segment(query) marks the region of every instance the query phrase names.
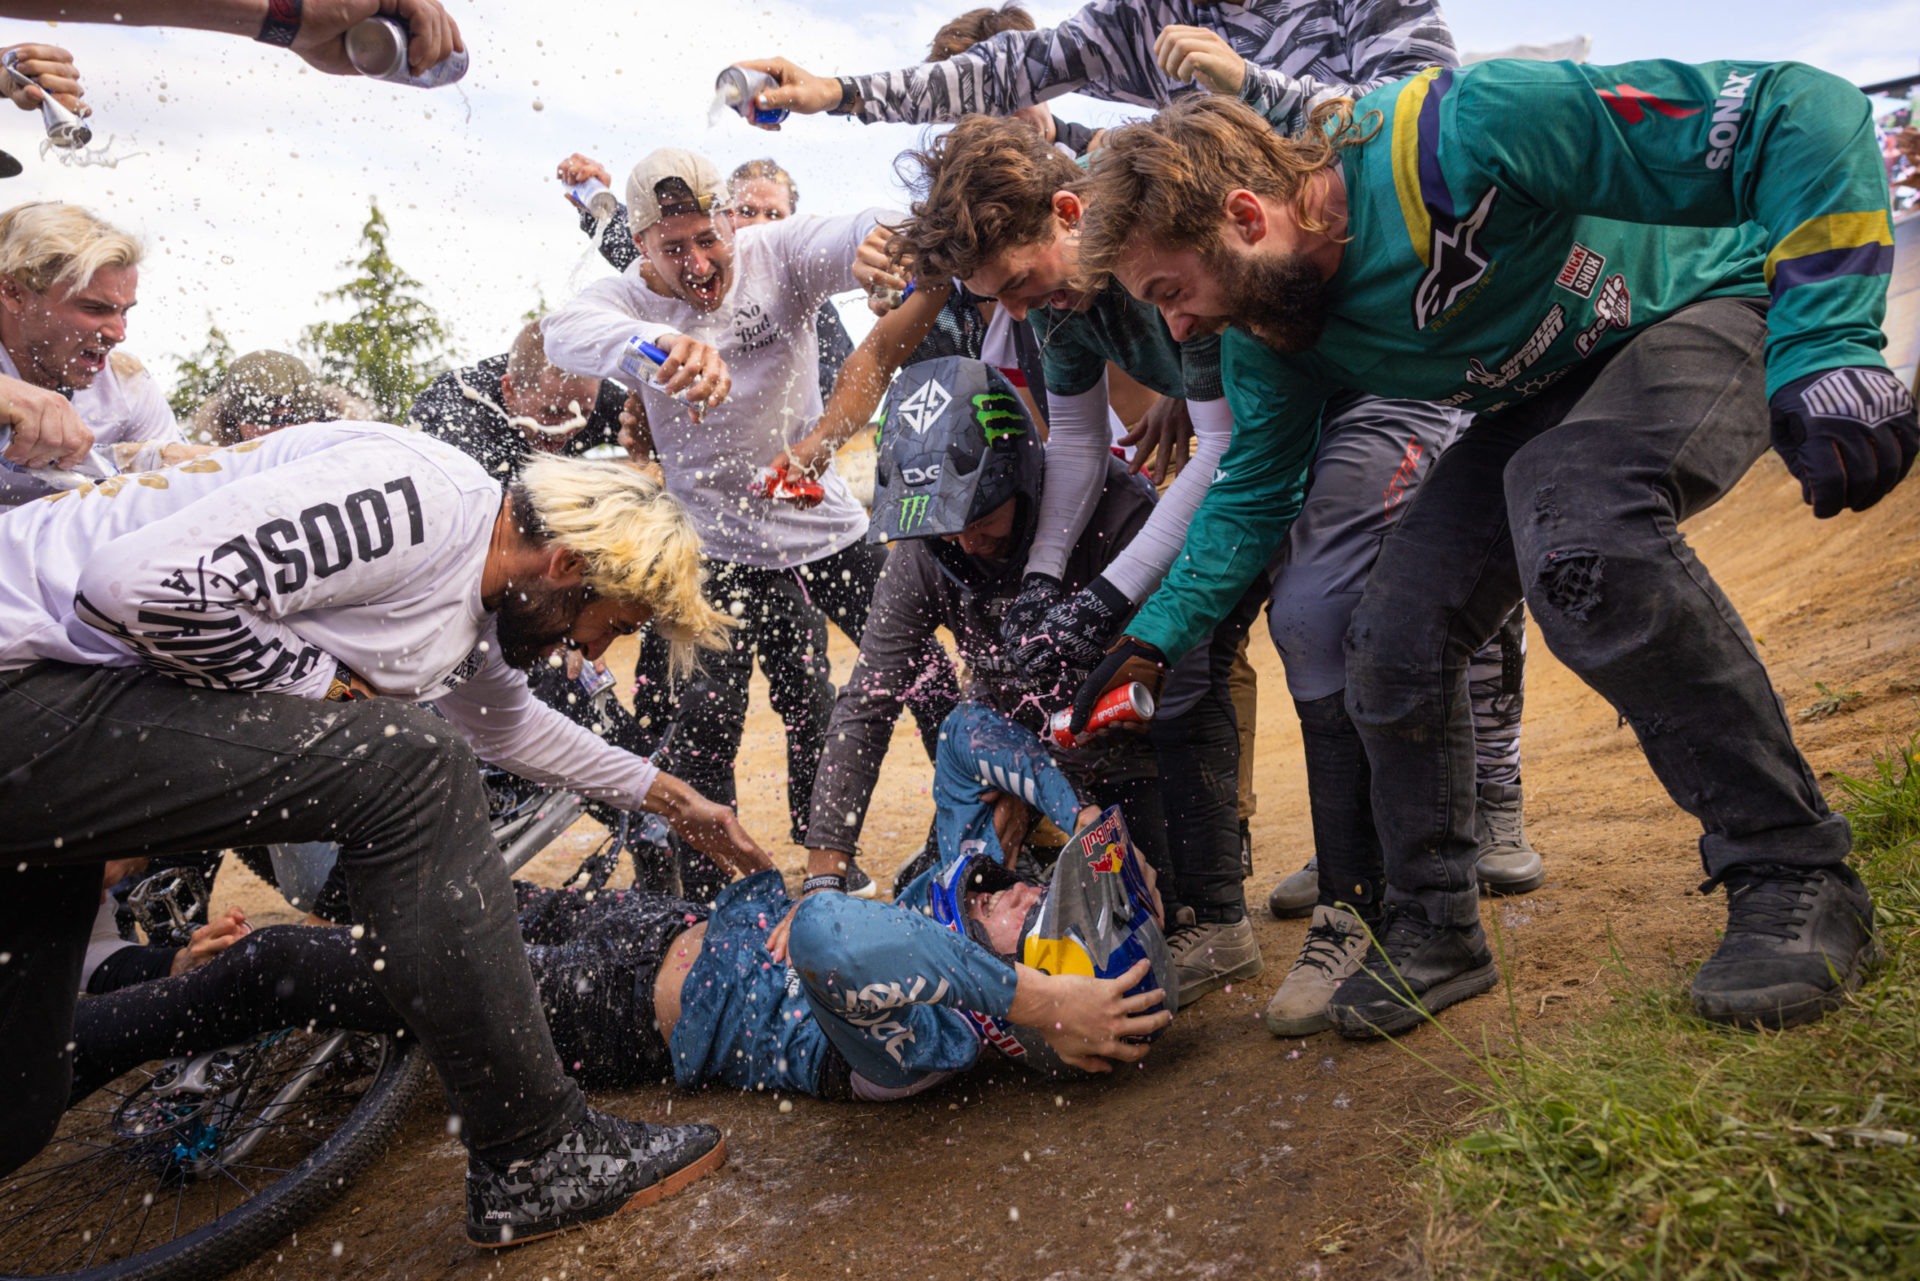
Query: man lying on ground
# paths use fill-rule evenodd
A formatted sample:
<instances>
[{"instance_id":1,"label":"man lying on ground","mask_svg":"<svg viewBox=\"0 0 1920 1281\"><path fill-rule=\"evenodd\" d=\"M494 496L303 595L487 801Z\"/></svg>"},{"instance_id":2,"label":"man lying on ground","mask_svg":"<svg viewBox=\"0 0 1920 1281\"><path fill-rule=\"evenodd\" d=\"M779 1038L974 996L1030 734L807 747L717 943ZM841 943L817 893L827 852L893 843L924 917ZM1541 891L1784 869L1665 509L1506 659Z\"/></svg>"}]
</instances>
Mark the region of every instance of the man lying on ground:
<instances>
[{"instance_id":1,"label":"man lying on ground","mask_svg":"<svg viewBox=\"0 0 1920 1281\"><path fill-rule=\"evenodd\" d=\"M1080 800L1034 736L978 703L964 703L944 725L935 799L942 862L916 881L900 905L815 893L795 908L772 861L756 848L728 851L741 878L720 892L711 908L646 890L585 892L515 883L526 953L561 1061L584 1086L609 1089L672 1079L688 1090L710 1084L868 1101L907 1097L976 1064L983 1043L1032 1066L1100 1071L1145 1057L1148 1039L1171 1021L1167 953L1154 917L1152 885L1117 825ZM76 1100L142 1062L218 1047L290 1024L389 1032L409 1025L375 983L369 962L382 948L346 929L277 926L255 931L181 976L141 983L81 1001L76 1016ZM1061 828L1108 838L1088 842L1101 865L1083 867L1072 844L1045 885L1021 880L1005 870L1027 822L1027 798ZM1122 909L1102 922L1097 908L1118 882ZM1092 974L1061 965L1068 955L1083 957Z\"/></svg>"},{"instance_id":2,"label":"man lying on ground","mask_svg":"<svg viewBox=\"0 0 1920 1281\"><path fill-rule=\"evenodd\" d=\"M490 830L474 752L519 774L664 815L691 841L723 855L755 846L730 812L530 698L523 669L564 644L593 655L649 619L678 639L684 660L723 637L725 623L703 600L697 536L681 507L630 466L543 458L506 489L463 453L418 434L369 423L314 423L214 452L172 468L113 479L30 503L0 519L0 748L0 917L0 1038L12 1048L0 1070L12 1106L0 1122L0 1169L16 1168L46 1141L68 1100L68 1032L104 860L273 842L336 841L355 909L379 955L373 979L426 1045L463 1119L472 1239L496 1246L613 1213L720 1163L725 1147L710 1126L662 1130L591 1112L555 1057L513 923L507 878Z\"/></svg>"},{"instance_id":3,"label":"man lying on ground","mask_svg":"<svg viewBox=\"0 0 1920 1281\"><path fill-rule=\"evenodd\" d=\"M1642 62L1611 67L1496 61L1457 71L1434 70L1350 102L1326 103L1297 139L1230 97L1195 100L1110 135L1087 190L1081 260L1160 308L1174 337L1233 324L1224 342L1236 435L1172 570L1083 691L1090 697L1182 652L1223 615L1285 536L1327 401L1347 388L1455 405L1479 415L1436 464L1385 543L1350 625L1346 702L1369 758L1391 917L1381 943L1329 1002L1333 1024L1350 1037L1400 1032L1498 982L1478 914L1466 661L1524 596L1555 655L1621 712L1674 801L1701 821L1706 888L1727 887L1728 928L1691 985L1696 1012L1717 1022L1778 1025L1813 1019L1839 1003L1877 953L1869 894L1849 866L1849 824L1829 811L1749 634L1678 528L1733 487L1772 439L1819 518L1871 507L1907 474L1920 443L1912 397L1885 366L1881 323L1893 253L1886 184L1865 99L1849 84L1799 64Z\"/></svg>"}]
</instances>

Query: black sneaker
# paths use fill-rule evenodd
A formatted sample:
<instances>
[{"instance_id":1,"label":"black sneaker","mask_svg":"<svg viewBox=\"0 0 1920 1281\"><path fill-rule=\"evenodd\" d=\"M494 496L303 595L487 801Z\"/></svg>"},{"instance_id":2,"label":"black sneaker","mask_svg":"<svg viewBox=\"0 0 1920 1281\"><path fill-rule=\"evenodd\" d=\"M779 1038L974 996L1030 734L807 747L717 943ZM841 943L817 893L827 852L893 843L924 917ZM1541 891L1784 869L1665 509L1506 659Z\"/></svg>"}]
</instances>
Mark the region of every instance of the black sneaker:
<instances>
[{"instance_id":1,"label":"black sneaker","mask_svg":"<svg viewBox=\"0 0 1920 1281\"><path fill-rule=\"evenodd\" d=\"M847 882L845 892L852 897L866 899L877 899L878 885L855 862L849 861L846 873Z\"/></svg>"},{"instance_id":2,"label":"black sneaker","mask_svg":"<svg viewBox=\"0 0 1920 1281\"><path fill-rule=\"evenodd\" d=\"M1696 1014L1715 1023L1780 1028L1807 1022L1840 1005L1846 992L1858 987L1867 969L1879 959L1879 946L1873 931L1873 901L1853 869L1841 864L1817 867L1754 864L1734 866L1701 887L1703 893L1724 884L1728 899L1728 924L1720 945L1695 976L1690 989Z\"/></svg>"},{"instance_id":3,"label":"black sneaker","mask_svg":"<svg viewBox=\"0 0 1920 1281\"><path fill-rule=\"evenodd\" d=\"M1389 906L1385 932L1369 949L1360 969L1342 982L1326 1008L1331 1022L1340 1034L1353 1040L1396 1035L1424 1022L1427 1015L1495 987L1499 975L1480 926L1446 927L1429 924L1418 908Z\"/></svg>"},{"instance_id":4,"label":"black sneaker","mask_svg":"<svg viewBox=\"0 0 1920 1281\"><path fill-rule=\"evenodd\" d=\"M496 1248L548 1237L571 1227L657 1202L722 1166L726 1157L725 1139L717 1128L702 1124L662 1127L589 1110L578 1124L544 1154L500 1168L471 1157L467 1177L468 1237L477 1247Z\"/></svg>"},{"instance_id":5,"label":"black sneaker","mask_svg":"<svg viewBox=\"0 0 1920 1281\"><path fill-rule=\"evenodd\" d=\"M894 875L892 885L892 899L897 902L901 897L906 887L917 877L935 865L938 858L938 844L931 835L925 845L898 868Z\"/></svg>"}]
</instances>

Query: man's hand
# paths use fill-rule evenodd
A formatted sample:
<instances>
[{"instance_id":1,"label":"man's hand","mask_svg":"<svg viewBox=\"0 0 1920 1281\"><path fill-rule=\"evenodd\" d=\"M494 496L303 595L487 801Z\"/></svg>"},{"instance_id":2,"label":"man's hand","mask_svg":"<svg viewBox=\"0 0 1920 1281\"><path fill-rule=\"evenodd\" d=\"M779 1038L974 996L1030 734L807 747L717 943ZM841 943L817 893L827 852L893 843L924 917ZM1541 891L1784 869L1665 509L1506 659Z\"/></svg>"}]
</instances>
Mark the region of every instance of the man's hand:
<instances>
[{"instance_id":1,"label":"man's hand","mask_svg":"<svg viewBox=\"0 0 1920 1281\"><path fill-rule=\"evenodd\" d=\"M1085 588L1052 604L1028 640L1015 651L1011 660L1017 669L1037 684L1060 683L1068 672L1089 670L1100 664L1102 656L1133 610L1133 602L1103 577L1097 577Z\"/></svg>"},{"instance_id":2,"label":"man's hand","mask_svg":"<svg viewBox=\"0 0 1920 1281\"><path fill-rule=\"evenodd\" d=\"M820 847L809 847L806 875L808 879L818 876L846 876L851 868L853 856L841 851ZM785 962L788 958L788 950L792 923L800 904L815 894L840 892L827 886L802 894L769 934L766 945L771 956L776 962Z\"/></svg>"},{"instance_id":3,"label":"man's hand","mask_svg":"<svg viewBox=\"0 0 1920 1281\"><path fill-rule=\"evenodd\" d=\"M568 186L576 186L594 178L611 187L612 179L607 170L598 162L579 153L575 153L559 163L556 172L557 179Z\"/></svg>"},{"instance_id":4,"label":"man's hand","mask_svg":"<svg viewBox=\"0 0 1920 1281\"><path fill-rule=\"evenodd\" d=\"M1208 28L1175 24L1164 28L1155 41L1154 52L1157 65L1172 78L1193 82L1217 93L1237 95L1242 89L1246 76L1246 62L1219 34Z\"/></svg>"},{"instance_id":5,"label":"man's hand","mask_svg":"<svg viewBox=\"0 0 1920 1281\"><path fill-rule=\"evenodd\" d=\"M877 225L863 240L857 250L852 272L857 285L867 294L869 309L882 317L896 305L886 293L896 295L905 290L909 281L910 264L904 263L894 264L887 249L895 234L891 227Z\"/></svg>"},{"instance_id":6,"label":"man's hand","mask_svg":"<svg viewBox=\"0 0 1920 1281\"><path fill-rule=\"evenodd\" d=\"M748 60L732 64L771 75L778 85L761 93L758 100L761 107L767 110L783 109L800 114L816 114L829 111L838 106L843 95L838 79L813 75L782 57L762 60ZM757 126L772 131L779 131L779 124Z\"/></svg>"},{"instance_id":7,"label":"man's hand","mask_svg":"<svg viewBox=\"0 0 1920 1281\"><path fill-rule=\"evenodd\" d=\"M455 51L465 49L457 24L437 0L304 0L299 30L290 45L292 51L318 70L333 75L357 75L345 52L345 33L362 20L380 13L400 19L409 29L408 68L416 76L443 61Z\"/></svg>"},{"instance_id":8,"label":"man's hand","mask_svg":"<svg viewBox=\"0 0 1920 1281\"><path fill-rule=\"evenodd\" d=\"M1137 682L1145 684L1157 702L1168 664L1165 654L1155 646L1131 636L1123 636L1082 684L1076 694L1070 728L1075 735L1083 733L1099 699L1110 691Z\"/></svg>"},{"instance_id":9,"label":"man's hand","mask_svg":"<svg viewBox=\"0 0 1920 1281\"><path fill-rule=\"evenodd\" d=\"M1136 474L1145 469L1150 480L1157 485L1184 467L1190 457L1194 432L1186 400L1175 397L1161 396L1117 443L1134 450L1128 472Z\"/></svg>"},{"instance_id":10,"label":"man's hand","mask_svg":"<svg viewBox=\"0 0 1920 1281\"><path fill-rule=\"evenodd\" d=\"M170 967L170 975L180 975L207 962L253 931L243 911L237 906L228 909L226 914L198 928L192 933L188 945L177 950Z\"/></svg>"},{"instance_id":11,"label":"man's hand","mask_svg":"<svg viewBox=\"0 0 1920 1281\"><path fill-rule=\"evenodd\" d=\"M1127 991L1150 976L1151 966L1144 958L1118 978L1104 980L1082 975L1050 975L1023 965L1016 965L1018 984L1009 1017L1014 1023L1038 1030L1065 1063L1091 1073L1111 1072L1113 1060L1133 1063L1145 1058L1150 1047L1140 1041L1170 1025L1173 1016L1164 1007L1165 993L1158 989L1127 997Z\"/></svg>"},{"instance_id":12,"label":"man's hand","mask_svg":"<svg viewBox=\"0 0 1920 1281\"><path fill-rule=\"evenodd\" d=\"M742 827L733 808L703 798L681 779L663 772L658 774L644 801L644 810L664 816L671 828L684 839L736 875L745 876L773 867L772 859Z\"/></svg>"},{"instance_id":13,"label":"man's hand","mask_svg":"<svg viewBox=\"0 0 1920 1281\"><path fill-rule=\"evenodd\" d=\"M84 458L93 445L94 437L65 397L15 378L0 376L0 427L11 428L11 438L3 454L6 460L22 467L71 466Z\"/></svg>"},{"instance_id":14,"label":"man's hand","mask_svg":"<svg viewBox=\"0 0 1920 1281\"><path fill-rule=\"evenodd\" d=\"M655 385L670 396L684 393L686 399L699 403L691 406L695 422L702 420L704 410L723 402L730 392L731 380L727 367L715 348L690 337L675 334L664 336L659 345L667 351L668 357L657 373Z\"/></svg>"},{"instance_id":15,"label":"man's hand","mask_svg":"<svg viewBox=\"0 0 1920 1281\"><path fill-rule=\"evenodd\" d=\"M1913 398L1895 375L1881 367L1841 367L1802 377L1782 387L1771 399L1772 443L1802 487L1803 497L1819 519L1835 516L1843 507L1862 512L1875 504L1906 476L1920 450L1920 427Z\"/></svg>"},{"instance_id":16,"label":"man's hand","mask_svg":"<svg viewBox=\"0 0 1920 1281\"><path fill-rule=\"evenodd\" d=\"M39 44L20 44L0 49L0 55L17 54L16 69L36 81L38 85L24 84L11 75L0 75L0 91L22 110L36 110L44 97L50 95L67 109L81 116L90 116L93 110L81 100L83 92L71 53L61 47Z\"/></svg>"}]
</instances>

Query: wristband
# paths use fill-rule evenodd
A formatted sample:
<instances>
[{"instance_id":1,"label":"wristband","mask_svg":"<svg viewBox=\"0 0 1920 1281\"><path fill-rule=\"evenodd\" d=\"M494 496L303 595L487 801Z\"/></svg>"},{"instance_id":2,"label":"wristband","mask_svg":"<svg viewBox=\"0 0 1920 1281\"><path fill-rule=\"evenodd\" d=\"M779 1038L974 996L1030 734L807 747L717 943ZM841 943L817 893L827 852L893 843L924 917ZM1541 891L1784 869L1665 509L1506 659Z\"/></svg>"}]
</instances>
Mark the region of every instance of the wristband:
<instances>
[{"instance_id":1,"label":"wristband","mask_svg":"<svg viewBox=\"0 0 1920 1281\"><path fill-rule=\"evenodd\" d=\"M838 81L841 87L841 97L839 103L827 113L836 115L851 115L858 111L861 104L861 95L854 81L847 77L839 77Z\"/></svg>"},{"instance_id":2,"label":"wristband","mask_svg":"<svg viewBox=\"0 0 1920 1281\"><path fill-rule=\"evenodd\" d=\"M809 876L803 882L801 889L801 898L819 890L831 890L844 893L846 889L847 879L844 875L828 873Z\"/></svg>"},{"instance_id":3,"label":"wristband","mask_svg":"<svg viewBox=\"0 0 1920 1281\"><path fill-rule=\"evenodd\" d=\"M254 38L257 42L289 48L299 32L303 10L303 0L268 0L267 12L259 32Z\"/></svg>"},{"instance_id":4,"label":"wristband","mask_svg":"<svg viewBox=\"0 0 1920 1281\"><path fill-rule=\"evenodd\" d=\"M355 675L352 670L343 664L336 663L336 667L323 701L355 701L368 697L354 687Z\"/></svg>"}]
</instances>

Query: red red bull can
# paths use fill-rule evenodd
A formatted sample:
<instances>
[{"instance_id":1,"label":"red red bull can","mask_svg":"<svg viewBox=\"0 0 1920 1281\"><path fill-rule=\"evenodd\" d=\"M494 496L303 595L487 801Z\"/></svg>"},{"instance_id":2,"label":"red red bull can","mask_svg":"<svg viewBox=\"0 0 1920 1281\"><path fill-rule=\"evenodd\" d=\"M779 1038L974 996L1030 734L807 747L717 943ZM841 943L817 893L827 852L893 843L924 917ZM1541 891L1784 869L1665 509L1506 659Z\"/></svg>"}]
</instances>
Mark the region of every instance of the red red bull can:
<instances>
[{"instance_id":1,"label":"red red bull can","mask_svg":"<svg viewBox=\"0 0 1920 1281\"><path fill-rule=\"evenodd\" d=\"M759 481L752 491L756 496L794 502L803 507L810 507L824 501L825 495L824 487L819 481L784 467L768 467L763 470Z\"/></svg>"},{"instance_id":2,"label":"red red bull can","mask_svg":"<svg viewBox=\"0 0 1920 1281\"><path fill-rule=\"evenodd\" d=\"M1153 718L1156 708L1154 696L1144 683L1134 682L1110 691L1096 703L1084 733L1077 736L1071 732L1072 709L1056 712L1049 720L1048 731L1054 743L1062 747L1083 746L1099 733L1120 725L1145 723Z\"/></svg>"}]
</instances>

